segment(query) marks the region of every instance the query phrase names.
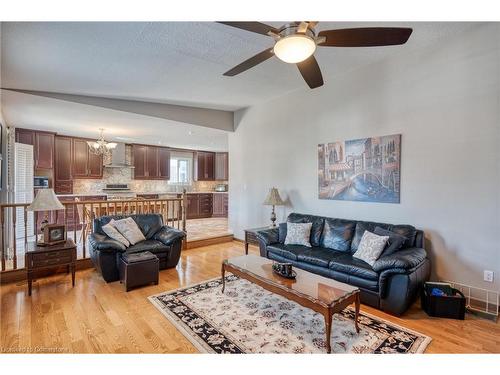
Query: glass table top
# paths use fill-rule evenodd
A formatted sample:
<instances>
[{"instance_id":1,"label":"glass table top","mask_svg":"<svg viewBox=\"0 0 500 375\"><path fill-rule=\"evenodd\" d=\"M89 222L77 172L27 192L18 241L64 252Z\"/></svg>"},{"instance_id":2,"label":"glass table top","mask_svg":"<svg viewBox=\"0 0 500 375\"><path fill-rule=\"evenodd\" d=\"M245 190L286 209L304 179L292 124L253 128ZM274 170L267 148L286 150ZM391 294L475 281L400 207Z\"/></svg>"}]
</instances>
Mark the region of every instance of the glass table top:
<instances>
[{"instance_id":1,"label":"glass table top","mask_svg":"<svg viewBox=\"0 0 500 375\"><path fill-rule=\"evenodd\" d=\"M287 289L292 293L304 295L314 300L323 302L329 305L359 290L359 288L328 278L294 267L293 268L297 275L295 279L288 279L280 276L273 272L272 267L273 261L266 258L254 255L243 256L226 259L224 263L237 269L241 272L248 273L271 284Z\"/></svg>"}]
</instances>

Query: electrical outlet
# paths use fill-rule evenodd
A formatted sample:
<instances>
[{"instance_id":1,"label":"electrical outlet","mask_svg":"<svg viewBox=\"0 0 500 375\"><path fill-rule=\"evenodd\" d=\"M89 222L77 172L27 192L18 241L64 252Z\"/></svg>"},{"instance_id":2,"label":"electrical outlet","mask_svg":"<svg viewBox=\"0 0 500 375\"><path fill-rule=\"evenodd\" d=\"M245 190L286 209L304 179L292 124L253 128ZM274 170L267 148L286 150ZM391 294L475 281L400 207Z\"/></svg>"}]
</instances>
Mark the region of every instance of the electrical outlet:
<instances>
[{"instance_id":1,"label":"electrical outlet","mask_svg":"<svg viewBox=\"0 0 500 375\"><path fill-rule=\"evenodd\" d=\"M493 282L494 274L494 272L489 270L484 270L484 281L489 282Z\"/></svg>"}]
</instances>

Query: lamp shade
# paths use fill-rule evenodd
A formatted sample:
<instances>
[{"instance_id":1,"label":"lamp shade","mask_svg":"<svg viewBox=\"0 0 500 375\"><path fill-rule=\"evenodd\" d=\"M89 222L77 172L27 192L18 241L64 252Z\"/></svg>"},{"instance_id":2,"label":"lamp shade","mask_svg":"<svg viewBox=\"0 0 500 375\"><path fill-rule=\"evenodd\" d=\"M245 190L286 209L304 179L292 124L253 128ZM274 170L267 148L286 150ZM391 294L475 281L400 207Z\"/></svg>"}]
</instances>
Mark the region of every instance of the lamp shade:
<instances>
[{"instance_id":1,"label":"lamp shade","mask_svg":"<svg viewBox=\"0 0 500 375\"><path fill-rule=\"evenodd\" d=\"M26 207L28 211L44 211L61 210L65 208L58 199L55 194L53 189L40 189L37 194L35 198L32 202L30 206Z\"/></svg>"},{"instance_id":2,"label":"lamp shade","mask_svg":"<svg viewBox=\"0 0 500 375\"><path fill-rule=\"evenodd\" d=\"M281 198L279 194L278 189L273 187L274 188L271 188L263 204L266 205L270 205L277 206L284 205L284 201Z\"/></svg>"}]
</instances>

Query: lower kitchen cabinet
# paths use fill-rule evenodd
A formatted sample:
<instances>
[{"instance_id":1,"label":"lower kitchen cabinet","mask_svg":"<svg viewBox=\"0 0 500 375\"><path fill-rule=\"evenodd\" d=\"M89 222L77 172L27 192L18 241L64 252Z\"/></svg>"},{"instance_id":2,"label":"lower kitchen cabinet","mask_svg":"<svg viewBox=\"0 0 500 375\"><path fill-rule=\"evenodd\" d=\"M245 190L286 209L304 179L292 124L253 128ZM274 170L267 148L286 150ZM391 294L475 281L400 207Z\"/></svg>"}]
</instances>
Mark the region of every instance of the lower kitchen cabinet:
<instances>
[{"instance_id":1,"label":"lower kitchen cabinet","mask_svg":"<svg viewBox=\"0 0 500 375\"><path fill-rule=\"evenodd\" d=\"M213 195L212 193L194 193L187 195L187 210L186 215L187 219L203 218L207 218L212 217Z\"/></svg>"},{"instance_id":2,"label":"lower kitchen cabinet","mask_svg":"<svg viewBox=\"0 0 500 375\"><path fill-rule=\"evenodd\" d=\"M228 194L226 193L214 193L213 196L213 207L212 216L215 217L227 217L228 215Z\"/></svg>"}]
</instances>

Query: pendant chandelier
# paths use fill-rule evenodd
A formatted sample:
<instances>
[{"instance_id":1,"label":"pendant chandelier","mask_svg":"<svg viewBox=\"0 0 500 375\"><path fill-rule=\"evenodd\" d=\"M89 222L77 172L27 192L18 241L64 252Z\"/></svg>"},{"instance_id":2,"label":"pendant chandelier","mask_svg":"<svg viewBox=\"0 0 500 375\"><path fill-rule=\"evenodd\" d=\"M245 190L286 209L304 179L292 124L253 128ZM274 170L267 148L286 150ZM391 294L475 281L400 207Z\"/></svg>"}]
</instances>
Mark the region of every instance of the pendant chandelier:
<instances>
[{"instance_id":1,"label":"pendant chandelier","mask_svg":"<svg viewBox=\"0 0 500 375\"><path fill-rule=\"evenodd\" d=\"M87 146L88 144L89 149L93 154L106 156L110 155L113 149L117 147L117 143L111 142L106 142L103 135L104 129L100 127L100 136L98 140L96 141L87 141Z\"/></svg>"}]
</instances>

